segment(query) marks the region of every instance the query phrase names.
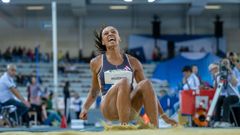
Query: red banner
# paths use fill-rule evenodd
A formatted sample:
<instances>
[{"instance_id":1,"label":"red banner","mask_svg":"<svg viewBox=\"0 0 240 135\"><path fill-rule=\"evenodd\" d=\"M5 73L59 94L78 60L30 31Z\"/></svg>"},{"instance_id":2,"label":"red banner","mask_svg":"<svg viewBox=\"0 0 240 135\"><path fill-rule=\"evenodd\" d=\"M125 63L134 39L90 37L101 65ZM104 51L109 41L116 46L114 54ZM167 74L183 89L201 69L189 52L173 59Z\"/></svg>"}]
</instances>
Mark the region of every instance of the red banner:
<instances>
[{"instance_id":1,"label":"red banner","mask_svg":"<svg viewBox=\"0 0 240 135\"><path fill-rule=\"evenodd\" d=\"M180 92L180 109L182 114L189 115L193 115L195 112L196 108L202 107L208 110L210 106L210 104L214 96L215 90L211 89L209 90L200 90L200 91L199 95L195 90L184 90Z\"/></svg>"}]
</instances>

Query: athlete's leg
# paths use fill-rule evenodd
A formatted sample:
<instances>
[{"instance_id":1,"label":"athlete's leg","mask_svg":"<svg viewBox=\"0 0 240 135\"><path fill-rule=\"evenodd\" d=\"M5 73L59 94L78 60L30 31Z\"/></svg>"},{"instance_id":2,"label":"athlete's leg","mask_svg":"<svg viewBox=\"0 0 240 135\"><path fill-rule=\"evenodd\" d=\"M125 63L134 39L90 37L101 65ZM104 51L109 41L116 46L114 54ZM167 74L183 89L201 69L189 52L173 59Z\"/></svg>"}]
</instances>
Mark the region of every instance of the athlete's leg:
<instances>
[{"instance_id":1,"label":"athlete's leg","mask_svg":"<svg viewBox=\"0 0 240 135\"><path fill-rule=\"evenodd\" d=\"M130 84L129 84L127 79L121 79L119 82L109 89L109 90L105 96L104 99L101 104L101 110L104 117L110 120L118 120L122 123L120 124L126 124L129 122L131 106L130 97Z\"/></svg>"},{"instance_id":2,"label":"athlete's leg","mask_svg":"<svg viewBox=\"0 0 240 135\"><path fill-rule=\"evenodd\" d=\"M147 114L149 118L151 123L155 125L157 128L158 124L158 112L157 101L156 96L150 81L148 80L144 80L140 82L139 82L136 87L131 93L131 105L134 110L138 112L141 109L142 105L144 106L146 113Z\"/></svg>"}]
</instances>

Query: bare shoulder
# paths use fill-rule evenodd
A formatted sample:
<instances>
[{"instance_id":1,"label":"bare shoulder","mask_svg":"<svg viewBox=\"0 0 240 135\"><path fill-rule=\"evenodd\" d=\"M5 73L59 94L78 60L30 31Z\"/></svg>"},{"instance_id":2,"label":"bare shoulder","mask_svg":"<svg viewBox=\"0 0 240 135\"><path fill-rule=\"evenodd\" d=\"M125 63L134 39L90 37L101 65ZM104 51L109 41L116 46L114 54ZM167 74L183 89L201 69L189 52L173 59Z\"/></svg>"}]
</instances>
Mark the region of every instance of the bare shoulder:
<instances>
[{"instance_id":1,"label":"bare shoulder","mask_svg":"<svg viewBox=\"0 0 240 135\"><path fill-rule=\"evenodd\" d=\"M90 67L93 72L97 73L101 67L102 65L101 66L102 62L102 55L99 55L97 56L92 59L91 59L90 63Z\"/></svg>"},{"instance_id":2,"label":"bare shoulder","mask_svg":"<svg viewBox=\"0 0 240 135\"><path fill-rule=\"evenodd\" d=\"M142 65L140 61L136 58L128 54L127 55L129 59L129 61L132 66L135 70L138 69L142 69Z\"/></svg>"}]
</instances>

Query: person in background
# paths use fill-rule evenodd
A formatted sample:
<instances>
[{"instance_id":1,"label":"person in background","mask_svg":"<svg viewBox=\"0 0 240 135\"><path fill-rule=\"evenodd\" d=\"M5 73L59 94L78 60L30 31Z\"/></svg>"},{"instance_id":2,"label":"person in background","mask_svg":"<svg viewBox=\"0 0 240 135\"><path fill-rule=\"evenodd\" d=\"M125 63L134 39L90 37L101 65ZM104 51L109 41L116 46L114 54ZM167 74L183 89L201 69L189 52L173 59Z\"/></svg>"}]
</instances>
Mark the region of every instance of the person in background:
<instances>
[{"instance_id":1,"label":"person in background","mask_svg":"<svg viewBox=\"0 0 240 135\"><path fill-rule=\"evenodd\" d=\"M160 103L163 109L163 111L164 111L168 114L169 114L173 113L171 112L170 103L170 97L167 90L165 89L163 89L159 91L159 95L157 96Z\"/></svg>"},{"instance_id":2,"label":"person in background","mask_svg":"<svg viewBox=\"0 0 240 135\"><path fill-rule=\"evenodd\" d=\"M227 59L229 60L231 69L235 69L233 68L237 65L235 65L238 59L237 53L233 52L228 52L227 55Z\"/></svg>"},{"instance_id":3,"label":"person in background","mask_svg":"<svg viewBox=\"0 0 240 135\"><path fill-rule=\"evenodd\" d=\"M161 60L161 56L162 57L160 52L160 48L157 46L155 46L152 53L152 59L153 61L157 61Z\"/></svg>"},{"instance_id":4,"label":"person in background","mask_svg":"<svg viewBox=\"0 0 240 135\"><path fill-rule=\"evenodd\" d=\"M12 56L11 49L9 46L3 54L3 58L7 61L11 61L12 60Z\"/></svg>"},{"instance_id":5,"label":"person in background","mask_svg":"<svg viewBox=\"0 0 240 135\"><path fill-rule=\"evenodd\" d=\"M198 78L201 84L201 78L198 72L199 72L197 65L192 65L192 73L194 73Z\"/></svg>"},{"instance_id":6,"label":"person in background","mask_svg":"<svg viewBox=\"0 0 240 135\"><path fill-rule=\"evenodd\" d=\"M61 49L58 53L58 61L61 62L62 62L62 61L64 57L63 51Z\"/></svg>"},{"instance_id":7,"label":"person in background","mask_svg":"<svg viewBox=\"0 0 240 135\"><path fill-rule=\"evenodd\" d=\"M41 105L41 97L42 93L41 88L39 84L39 82L38 84L35 77L32 77L31 80L31 82L27 89L29 97L29 100L31 104L36 105Z\"/></svg>"},{"instance_id":8,"label":"person in background","mask_svg":"<svg viewBox=\"0 0 240 135\"><path fill-rule=\"evenodd\" d=\"M19 85L23 86L24 84L24 76L20 73L16 76L16 81L18 86Z\"/></svg>"},{"instance_id":9,"label":"person in background","mask_svg":"<svg viewBox=\"0 0 240 135\"><path fill-rule=\"evenodd\" d=\"M31 106L30 110L36 112L37 114L37 118L40 123L42 123L41 112L41 97L42 93L40 85L37 82L35 77L33 77L32 76L31 81L30 85L27 88L28 93L28 97L31 104Z\"/></svg>"},{"instance_id":10,"label":"person in background","mask_svg":"<svg viewBox=\"0 0 240 135\"><path fill-rule=\"evenodd\" d=\"M232 72L230 63L228 59L224 59L221 61L221 65L224 65L226 69L227 69L229 73L226 79L227 79L228 84L224 84L221 90L221 92L216 105L215 110L214 120L215 122L213 126L216 127L230 127L232 126L230 122L230 106L238 102L239 100L237 94L239 94L240 93L234 93L239 91L234 91L230 85L232 85L234 89L235 88L237 87L238 81L235 76ZM221 79L222 77L220 73L219 66L216 64L214 63L209 65L209 70L214 78L213 85L216 89L218 85L221 81ZM226 63L227 64L222 64L222 63Z\"/></svg>"},{"instance_id":11,"label":"person in background","mask_svg":"<svg viewBox=\"0 0 240 135\"><path fill-rule=\"evenodd\" d=\"M238 80L238 82L237 86L240 93L240 62L239 61L235 64L236 66L233 70L234 75L235 75Z\"/></svg>"},{"instance_id":12,"label":"person in background","mask_svg":"<svg viewBox=\"0 0 240 135\"><path fill-rule=\"evenodd\" d=\"M7 72L4 73L0 78L0 101L3 107L4 106L12 105L16 106L17 110L18 117L20 118L22 117L23 122L27 125L25 126L29 126L29 120L28 111L30 107L30 103L26 100L25 99L19 92L16 88L16 86L13 79L16 75L16 67L14 64L10 64L8 65L7 66ZM15 98L15 97L18 99L17 101Z\"/></svg>"},{"instance_id":13,"label":"person in background","mask_svg":"<svg viewBox=\"0 0 240 135\"><path fill-rule=\"evenodd\" d=\"M239 81L237 86L239 91L240 91L240 62L237 55L235 53L235 55L230 57L229 59L231 60L231 65L232 63L231 68L232 66L232 72L238 80Z\"/></svg>"},{"instance_id":14,"label":"person in background","mask_svg":"<svg viewBox=\"0 0 240 135\"><path fill-rule=\"evenodd\" d=\"M29 61L32 62L33 62L34 58L34 54L32 49L29 48L27 52L27 56Z\"/></svg>"},{"instance_id":15,"label":"person in background","mask_svg":"<svg viewBox=\"0 0 240 135\"><path fill-rule=\"evenodd\" d=\"M82 61L82 57L83 59L82 54L82 49L80 48L78 52L78 60L79 62Z\"/></svg>"},{"instance_id":16,"label":"person in background","mask_svg":"<svg viewBox=\"0 0 240 135\"><path fill-rule=\"evenodd\" d=\"M183 66L182 73L183 71L183 76L184 76L182 81L183 85L183 90L196 90L198 94L200 86L200 82L197 76L192 72L192 68L189 66L185 66L184 68Z\"/></svg>"},{"instance_id":17,"label":"person in background","mask_svg":"<svg viewBox=\"0 0 240 135\"><path fill-rule=\"evenodd\" d=\"M66 118L68 123L70 123L70 114L69 110L70 106L70 93L69 86L70 88L70 83L71 82L67 81L66 80L65 85L63 89L64 101L64 106L65 106L64 110L64 114Z\"/></svg>"},{"instance_id":18,"label":"person in background","mask_svg":"<svg viewBox=\"0 0 240 135\"><path fill-rule=\"evenodd\" d=\"M78 120L79 118L79 116L81 112L81 108L82 102L81 98L78 92L74 92L74 96L73 103L75 112L76 114Z\"/></svg>"},{"instance_id":19,"label":"person in background","mask_svg":"<svg viewBox=\"0 0 240 135\"><path fill-rule=\"evenodd\" d=\"M44 98L42 99L43 101L41 106L42 108L41 107L42 111L42 120L44 125L51 125L56 126L60 125L61 119L60 115L53 109L52 98L53 100L53 92L50 92L50 93L48 98Z\"/></svg>"},{"instance_id":20,"label":"person in background","mask_svg":"<svg viewBox=\"0 0 240 135\"><path fill-rule=\"evenodd\" d=\"M67 62L71 62L70 57L69 51L68 50L65 54L65 61Z\"/></svg>"},{"instance_id":21,"label":"person in background","mask_svg":"<svg viewBox=\"0 0 240 135\"><path fill-rule=\"evenodd\" d=\"M202 80L201 76L199 74L198 66L196 65L192 65L192 73L194 73L197 77L200 83L200 89L207 89L211 88L209 83Z\"/></svg>"}]
</instances>

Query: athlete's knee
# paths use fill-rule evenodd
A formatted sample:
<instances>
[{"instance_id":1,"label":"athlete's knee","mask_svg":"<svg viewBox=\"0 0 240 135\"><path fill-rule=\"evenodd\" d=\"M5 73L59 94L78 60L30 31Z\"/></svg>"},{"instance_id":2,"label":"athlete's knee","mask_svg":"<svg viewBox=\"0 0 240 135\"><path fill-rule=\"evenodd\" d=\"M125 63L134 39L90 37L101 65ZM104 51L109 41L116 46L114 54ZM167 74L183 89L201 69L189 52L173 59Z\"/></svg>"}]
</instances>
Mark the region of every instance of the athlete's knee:
<instances>
[{"instance_id":1,"label":"athlete's knee","mask_svg":"<svg viewBox=\"0 0 240 135\"><path fill-rule=\"evenodd\" d=\"M118 83L119 85L124 86L129 86L129 82L127 78L122 78Z\"/></svg>"},{"instance_id":2,"label":"athlete's knee","mask_svg":"<svg viewBox=\"0 0 240 135\"><path fill-rule=\"evenodd\" d=\"M120 88L122 92L130 92L130 84L127 78L125 78L121 79L118 83L118 88Z\"/></svg>"},{"instance_id":3,"label":"athlete's knee","mask_svg":"<svg viewBox=\"0 0 240 135\"><path fill-rule=\"evenodd\" d=\"M122 77L121 82L126 84L127 83L128 85L129 81L127 78L123 78Z\"/></svg>"},{"instance_id":4,"label":"athlete's knee","mask_svg":"<svg viewBox=\"0 0 240 135\"><path fill-rule=\"evenodd\" d=\"M149 94L149 92L154 94L154 91L150 80L148 79L144 79L146 80L142 80L139 85L141 88L140 89L144 94L144 92L148 92Z\"/></svg>"},{"instance_id":5,"label":"athlete's knee","mask_svg":"<svg viewBox=\"0 0 240 135\"><path fill-rule=\"evenodd\" d=\"M143 80L140 82L143 87L147 87L151 86L151 81L148 79L144 79L146 80Z\"/></svg>"}]
</instances>

